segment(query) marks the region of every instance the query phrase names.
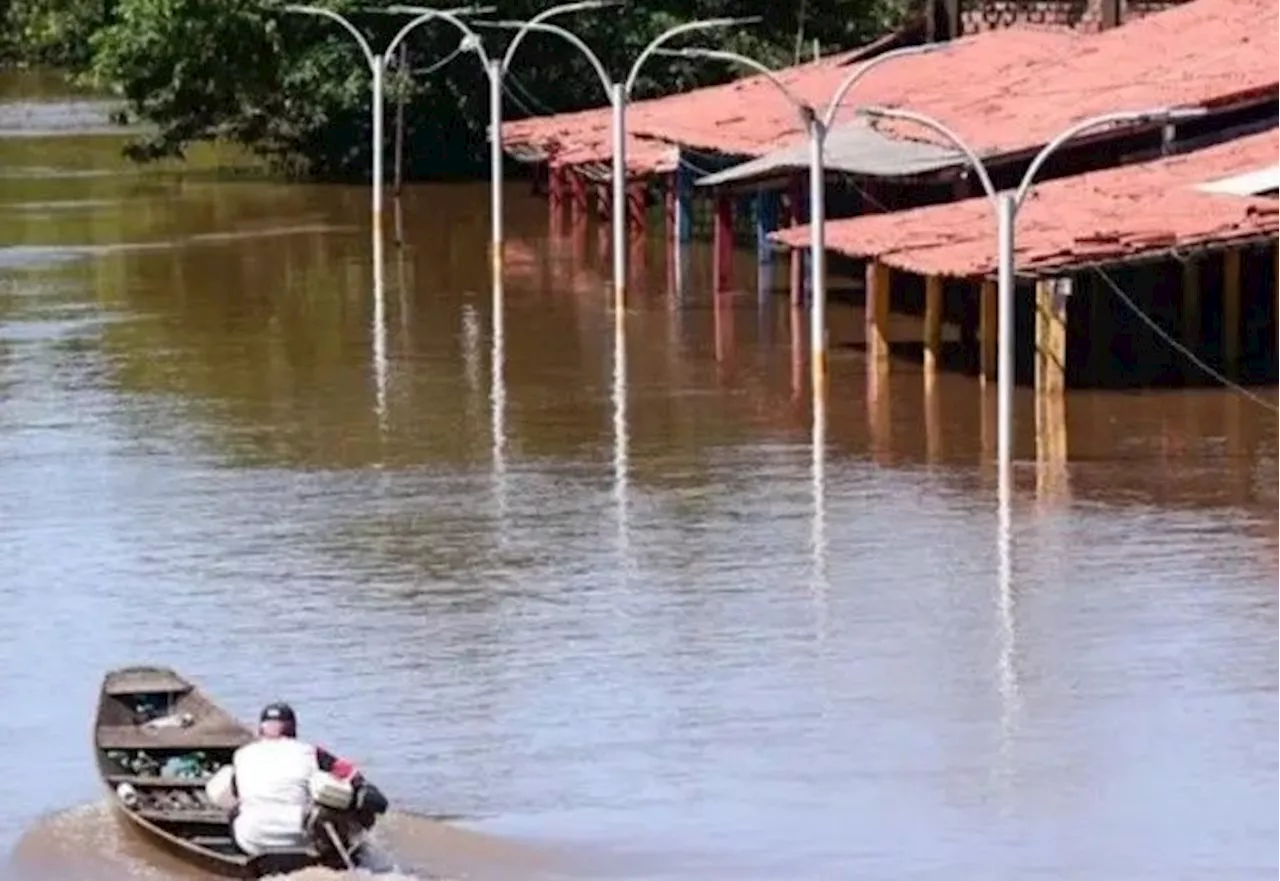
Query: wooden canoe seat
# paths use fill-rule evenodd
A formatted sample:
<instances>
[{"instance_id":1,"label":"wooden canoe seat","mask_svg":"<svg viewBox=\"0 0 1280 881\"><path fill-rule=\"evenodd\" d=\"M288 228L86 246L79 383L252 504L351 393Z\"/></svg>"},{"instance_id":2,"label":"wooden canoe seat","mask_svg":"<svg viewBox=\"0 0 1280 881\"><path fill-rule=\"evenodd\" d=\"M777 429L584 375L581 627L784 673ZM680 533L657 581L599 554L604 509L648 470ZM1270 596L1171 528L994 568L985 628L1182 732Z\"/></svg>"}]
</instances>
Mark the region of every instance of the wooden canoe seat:
<instances>
[{"instance_id":1,"label":"wooden canoe seat","mask_svg":"<svg viewBox=\"0 0 1280 881\"><path fill-rule=\"evenodd\" d=\"M97 729L97 745L100 750L159 749L171 749L192 750L225 748L246 743L252 739L252 735L237 726L222 724L216 719L198 720L189 727L151 728L134 725L103 726Z\"/></svg>"},{"instance_id":2,"label":"wooden canoe seat","mask_svg":"<svg viewBox=\"0 0 1280 881\"><path fill-rule=\"evenodd\" d=\"M103 693L114 697L130 695L171 693L175 695L185 694L192 689L192 685L171 670L160 668L136 668L115 672L108 677L102 689Z\"/></svg>"},{"instance_id":3,"label":"wooden canoe seat","mask_svg":"<svg viewBox=\"0 0 1280 881\"><path fill-rule=\"evenodd\" d=\"M135 815L154 822L169 823L199 823L215 825L227 825L229 821L229 813L218 808L190 809L167 809L159 810L142 808L132 811Z\"/></svg>"},{"instance_id":4,"label":"wooden canoe seat","mask_svg":"<svg viewBox=\"0 0 1280 881\"><path fill-rule=\"evenodd\" d=\"M113 786L127 783L135 787L158 788L170 788L177 789L182 788L203 789L208 781L203 779L156 776L142 776L122 774L105 775L106 781Z\"/></svg>"}]
</instances>

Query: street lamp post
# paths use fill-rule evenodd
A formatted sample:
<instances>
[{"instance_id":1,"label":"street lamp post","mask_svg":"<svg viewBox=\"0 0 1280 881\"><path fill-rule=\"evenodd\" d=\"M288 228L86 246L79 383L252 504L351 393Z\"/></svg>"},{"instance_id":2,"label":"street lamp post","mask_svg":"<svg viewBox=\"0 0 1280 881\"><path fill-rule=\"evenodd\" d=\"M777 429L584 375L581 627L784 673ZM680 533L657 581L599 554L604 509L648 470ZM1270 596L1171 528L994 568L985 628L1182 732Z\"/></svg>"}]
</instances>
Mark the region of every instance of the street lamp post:
<instances>
[{"instance_id":1,"label":"street lamp post","mask_svg":"<svg viewBox=\"0 0 1280 881\"><path fill-rule=\"evenodd\" d=\"M1204 115L1203 108L1174 109L1168 108L1113 112L1092 117L1070 126L1042 148L1029 165L1014 194L998 192L978 154L955 132L934 118L907 110L865 106L859 113L870 119L893 119L915 123L936 133L961 152L973 169L996 212L997 222L998 326L997 452L1000 493L1003 499L1009 491L1011 464L1011 440L1013 373L1013 339L1015 268L1015 225L1017 213L1029 194L1035 176L1050 156L1071 140L1085 133L1108 126L1130 124L1167 124Z\"/></svg>"},{"instance_id":2,"label":"street lamp post","mask_svg":"<svg viewBox=\"0 0 1280 881\"><path fill-rule=\"evenodd\" d=\"M373 99L372 116L372 175L373 179L372 212L375 242L380 242L383 198L384 82L386 66L392 54L409 33L420 25L437 18L445 20L474 39L475 35L461 20L460 15L474 11L474 6L456 10L420 9L418 15L398 31L382 53L375 53L364 35L345 17L331 9L308 5L289 4L284 7L284 11L321 17L337 23L353 37L359 46L371 71Z\"/></svg>"},{"instance_id":3,"label":"street lamp post","mask_svg":"<svg viewBox=\"0 0 1280 881\"><path fill-rule=\"evenodd\" d=\"M613 267L615 304L620 310L625 296L626 274L625 107L643 63L660 51L662 46L673 38L687 33L759 22L759 17L707 19L674 26L656 37L639 53L625 78L619 82L612 78L599 58L581 38L564 28L540 21L536 17L528 22L506 21L476 23L481 27L512 29L518 32L505 60L509 62L516 41L529 31L534 30L557 36L570 43L586 57L597 75L609 101L612 113L612 217Z\"/></svg>"},{"instance_id":4,"label":"street lamp post","mask_svg":"<svg viewBox=\"0 0 1280 881\"><path fill-rule=\"evenodd\" d=\"M882 64L904 57L924 54L945 48L946 44L931 43L888 51L855 67L839 84L824 109L820 112L797 96L773 71L758 61L734 52L698 49L673 50L664 54L680 57L725 61L743 66L767 78L784 96L796 110L808 135L810 148L810 268L812 297L810 318L811 342L811 372L815 394L825 394L827 351L826 310L825 209L825 174L824 153L826 137L833 125L841 105L850 89L868 73Z\"/></svg>"},{"instance_id":5,"label":"street lamp post","mask_svg":"<svg viewBox=\"0 0 1280 881\"><path fill-rule=\"evenodd\" d=\"M403 150L405 97L402 91L396 102L396 112L393 136L394 148L393 190L395 201L395 241L398 246L403 244L402 214L399 198L402 192L403 170ZM424 70L417 71L419 75L429 76L448 65L464 51L462 45ZM402 76L409 77L407 43L403 41L399 46L395 69ZM444 10L456 14L479 15L495 12L496 7L484 7L470 6ZM362 13L389 15L393 13L387 8L360 8ZM415 14L430 12L435 10L425 7L416 7Z\"/></svg>"},{"instance_id":6,"label":"street lamp post","mask_svg":"<svg viewBox=\"0 0 1280 881\"><path fill-rule=\"evenodd\" d=\"M475 50L481 57L489 85L490 125L491 222L491 255L494 277L500 274L504 236L503 205L503 154L501 133L503 118L502 95L504 78L515 50L530 29L551 17L582 11L601 9L620 4L621 0L579 0L547 8L540 12L522 26L513 37L501 59L486 57L475 33L468 33L460 49ZM416 14L430 11L424 7L405 5L395 5L388 8L388 12Z\"/></svg>"}]
</instances>

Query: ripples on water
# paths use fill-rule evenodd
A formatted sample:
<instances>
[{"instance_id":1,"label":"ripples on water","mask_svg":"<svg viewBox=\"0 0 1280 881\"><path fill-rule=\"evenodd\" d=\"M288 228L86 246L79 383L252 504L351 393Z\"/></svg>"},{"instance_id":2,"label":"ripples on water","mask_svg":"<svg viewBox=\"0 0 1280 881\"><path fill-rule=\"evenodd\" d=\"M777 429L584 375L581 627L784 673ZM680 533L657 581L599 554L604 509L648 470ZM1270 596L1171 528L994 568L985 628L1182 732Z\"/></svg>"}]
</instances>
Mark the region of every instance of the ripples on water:
<instances>
[{"instance_id":1,"label":"ripples on water","mask_svg":"<svg viewBox=\"0 0 1280 881\"><path fill-rule=\"evenodd\" d=\"M0 601L10 637L0 642L0 748L11 761L0 781L0 838L13 843L43 814L97 798L88 731L97 682L107 666L146 661L174 664L246 718L278 695L299 705L305 733L356 756L406 809L461 814L484 838L467 870L568 853L577 876L682 879L949 877L1089 879L1252 878L1276 873L1276 501L1275 422L1231 410L1220 395L1073 399L1072 438L1081 459L1059 470L1056 495L1025 465L1014 519L1012 588L1001 598L992 491L977 448L979 391L966 380L946 379L941 453L926 453L918 374L897 375L887 442L866 408L859 360L837 355L819 522L806 405L791 402L786 331L765 339L744 299L730 356L717 364L702 304L672 317L659 291L630 318L625 508L616 497L609 321L599 300L547 295L530 279L513 279L506 312L506 471L493 471L488 346L482 229L421 230L406 300L392 290L387 424L375 420L363 243L337 227L360 215L363 192L303 188L275 203L241 190L173 192L190 215L91 179L20 187L4 200L85 199L87 212L159 213L146 231L104 226L75 242L56 219L0 206L26 254L74 250L85 259L10 261L0 284ZM218 239L237 225L300 231L275 241ZM117 243L197 238L201 248L118 251ZM102 818L73 812L55 821L96 836ZM439 861L468 848L439 837L427 849Z\"/></svg>"}]
</instances>

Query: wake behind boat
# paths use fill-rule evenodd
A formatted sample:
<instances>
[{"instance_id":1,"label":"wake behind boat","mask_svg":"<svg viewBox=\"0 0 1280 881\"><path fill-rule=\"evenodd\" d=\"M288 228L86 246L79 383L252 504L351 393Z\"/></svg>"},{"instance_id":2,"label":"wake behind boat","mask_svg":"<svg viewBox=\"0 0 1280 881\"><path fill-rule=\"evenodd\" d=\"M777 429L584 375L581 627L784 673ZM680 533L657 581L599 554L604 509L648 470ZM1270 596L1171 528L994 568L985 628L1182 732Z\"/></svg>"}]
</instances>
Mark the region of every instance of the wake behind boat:
<instances>
[{"instance_id":1,"label":"wake behind boat","mask_svg":"<svg viewBox=\"0 0 1280 881\"><path fill-rule=\"evenodd\" d=\"M98 770L118 813L152 843L198 867L225 877L254 879L314 866L342 869L361 864L365 849L364 836L373 819L356 814L354 800L341 803L351 792L322 795L311 825L314 842L310 847L250 856L239 849L232 835L231 812L212 801L206 787L221 768L230 764L236 749L254 739L254 733L173 670L159 667L128 667L107 673L101 687L93 739Z\"/></svg>"}]
</instances>

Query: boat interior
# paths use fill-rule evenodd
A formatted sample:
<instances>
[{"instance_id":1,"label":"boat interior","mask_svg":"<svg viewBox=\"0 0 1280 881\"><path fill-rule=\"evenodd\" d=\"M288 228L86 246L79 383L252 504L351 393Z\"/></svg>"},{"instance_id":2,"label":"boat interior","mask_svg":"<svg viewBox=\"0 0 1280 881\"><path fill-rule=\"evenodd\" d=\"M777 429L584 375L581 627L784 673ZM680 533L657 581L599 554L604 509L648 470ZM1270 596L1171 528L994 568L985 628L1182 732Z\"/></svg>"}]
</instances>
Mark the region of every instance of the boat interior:
<instances>
[{"instance_id":1,"label":"boat interior","mask_svg":"<svg viewBox=\"0 0 1280 881\"><path fill-rule=\"evenodd\" d=\"M204 789L209 777L232 759L235 750L253 737L250 731L203 696L198 689L170 671L152 668L136 668L109 675L102 689L96 727L97 760L102 777L129 811L159 830L199 848L232 858L245 858L231 837L228 812L209 802Z\"/></svg>"}]
</instances>

